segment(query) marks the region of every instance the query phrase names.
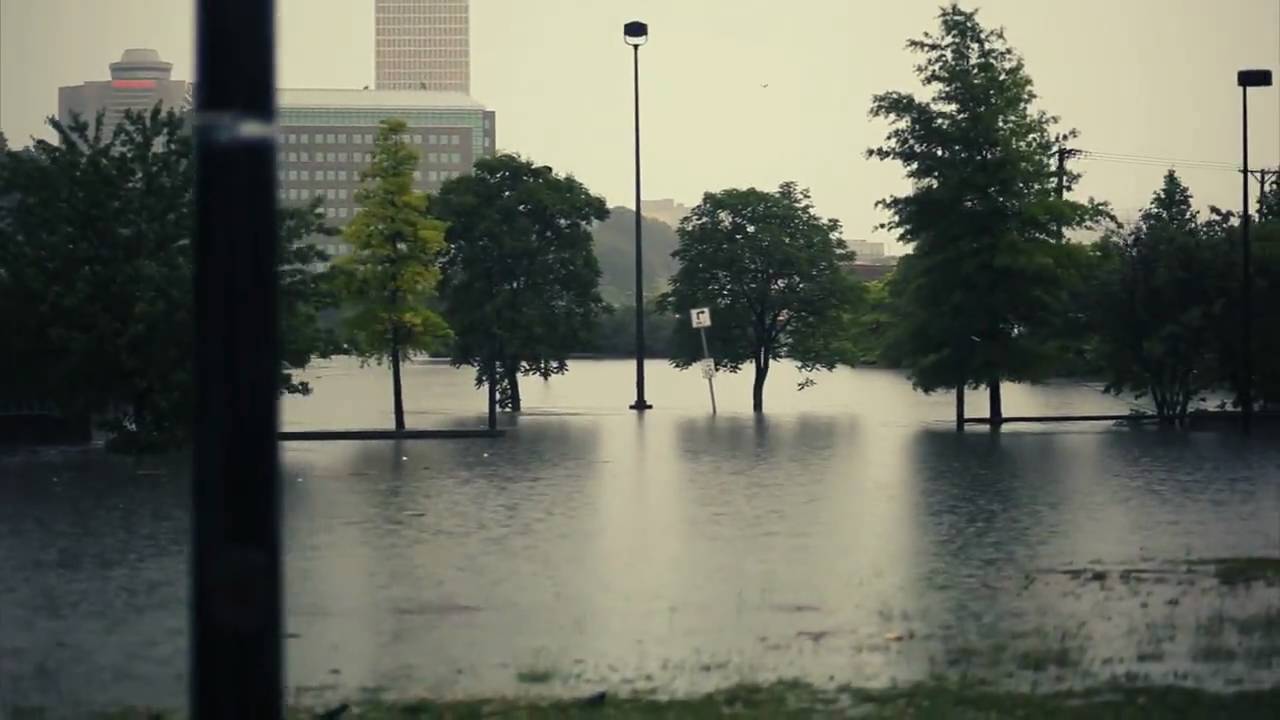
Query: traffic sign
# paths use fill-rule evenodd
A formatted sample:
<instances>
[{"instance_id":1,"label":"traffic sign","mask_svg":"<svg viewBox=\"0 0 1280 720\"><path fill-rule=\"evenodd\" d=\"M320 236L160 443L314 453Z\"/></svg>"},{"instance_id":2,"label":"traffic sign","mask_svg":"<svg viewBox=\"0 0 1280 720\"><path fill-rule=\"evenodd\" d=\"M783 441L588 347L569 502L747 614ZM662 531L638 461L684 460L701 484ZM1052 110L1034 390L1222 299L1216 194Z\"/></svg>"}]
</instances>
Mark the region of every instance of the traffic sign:
<instances>
[{"instance_id":1,"label":"traffic sign","mask_svg":"<svg viewBox=\"0 0 1280 720\"><path fill-rule=\"evenodd\" d=\"M696 308L691 310L692 328L706 328L711 326L711 318L709 308Z\"/></svg>"}]
</instances>

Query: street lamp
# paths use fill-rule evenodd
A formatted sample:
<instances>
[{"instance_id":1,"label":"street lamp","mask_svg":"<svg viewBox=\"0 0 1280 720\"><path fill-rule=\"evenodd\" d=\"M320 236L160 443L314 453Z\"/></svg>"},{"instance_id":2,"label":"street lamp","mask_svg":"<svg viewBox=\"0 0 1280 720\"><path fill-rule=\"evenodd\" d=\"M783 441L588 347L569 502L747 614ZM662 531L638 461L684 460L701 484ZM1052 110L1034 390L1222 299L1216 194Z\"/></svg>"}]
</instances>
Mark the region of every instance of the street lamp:
<instances>
[{"instance_id":1,"label":"street lamp","mask_svg":"<svg viewBox=\"0 0 1280 720\"><path fill-rule=\"evenodd\" d=\"M1270 70L1259 69L1237 71L1237 82L1242 92L1242 224L1241 247L1242 269L1242 374L1240 396L1242 411L1242 426L1245 433L1250 431L1253 406L1252 389L1252 293L1249 190L1250 175L1248 157L1248 89L1252 87L1268 87L1272 85L1272 74Z\"/></svg>"},{"instance_id":2,"label":"street lamp","mask_svg":"<svg viewBox=\"0 0 1280 720\"><path fill-rule=\"evenodd\" d=\"M644 310L642 278L642 235L641 190L640 122L639 77L639 48L648 41L648 25L640 21L632 21L624 24L624 41L633 48L634 56L635 168L635 289L636 323L636 401L628 407L633 410L642 411L653 408L645 399L644 359L645 355L644 322Z\"/></svg>"}]
</instances>

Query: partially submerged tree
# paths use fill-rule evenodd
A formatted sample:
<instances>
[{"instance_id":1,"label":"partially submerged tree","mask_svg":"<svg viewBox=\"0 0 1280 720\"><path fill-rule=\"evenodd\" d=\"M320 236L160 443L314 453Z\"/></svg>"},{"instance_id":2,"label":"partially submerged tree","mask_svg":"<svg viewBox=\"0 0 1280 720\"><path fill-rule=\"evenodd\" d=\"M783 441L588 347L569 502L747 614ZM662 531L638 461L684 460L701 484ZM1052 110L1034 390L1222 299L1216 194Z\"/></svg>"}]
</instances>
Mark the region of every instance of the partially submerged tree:
<instances>
[{"instance_id":1,"label":"partially submerged tree","mask_svg":"<svg viewBox=\"0 0 1280 720\"><path fill-rule=\"evenodd\" d=\"M1203 222L1193 208L1191 193L1171 169L1135 225L1104 238L1095 248L1100 260L1094 282L1094 323L1103 365L1108 375L1107 392L1150 398L1160 419L1171 422L1184 420L1193 403L1220 380L1222 368L1217 350L1218 328L1237 325L1227 319L1230 303L1224 272L1231 263L1225 262L1221 234Z\"/></svg>"},{"instance_id":2,"label":"partially submerged tree","mask_svg":"<svg viewBox=\"0 0 1280 720\"><path fill-rule=\"evenodd\" d=\"M817 216L807 191L788 181L771 193L752 188L708 193L679 225L679 245L673 255L681 264L659 302L662 309L688 318L689 309L705 306L712 308L713 325L709 332L716 366L735 373L748 361L754 369L752 404L754 412L763 412L764 387L773 361L788 356L804 370L831 369L840 362L852 362L843 338L859 291L856 282L840 265L853 259L841 237L840 222ZM686 368L701 359L701 347L686 318L671 363Z\"/></svg>"},{"instance_id":3,"label":"partially submerged tree","mask_svg":"<svg viewBox=\"0 0 1280 720\"><path fill-rule=\"evenodd\" d=\"M387 361L392 370L394 429L405 430L401 369L401 363L415 353L426 351L449 334L447 325L425 305L438 280L437 258L444 246L444 224L428 215L428 195L413 189L413 174L418 165L418 155L408 142L406 122L396 119L383 120L376 138L372 164L361 176L366 183L354 196L361 209L343 231L353 250L336 261L334 271L344 302L352 310L345 320L349 348L363 360Z\"/></svg>"},{"instance_id":4,"label":"partially submerged tree","mask_svg":"<svg viewBox=\"0 0 1280 720\"><path fill-rule=\"evenodd\" d=\"M1064 230L1080 225L1101 213L1101 208L1058 198L1055 152L1076 134L1072 131L1055 133L1058 118L1032 108L1037 98L1022 60L1000 31L982 27L976 15L953 4L939 11L939 31L908 42L908 49L923 57L914 70L929 95L922 99L905 92L885 92L873 98L870 116L890 122L885 145L867 151L870 158L901 162L912 185L912 192L880 201L891 217L884 226L914 248L897 269L899 316L893 331L914 384L923 391L988 386L993 426L1002 418L1000 382L1041 379L1052 366L1053 352L1049 329L1066 298L1055 246ZM1069 171L1062 179L1064 190L1071 190L1078 177Z\"/></svg>"},{"instance_id":5,"label":"partially submerged tree","mask_svg":"<svg viewBox=\"0 0 1280 720\"><path fill-rule=\"evenodd\" d=\"M316 357L328 357L342 350L337 333L321 320L321 313L336 307L338 300L332 272L323 268L331 257L313 241L317 238L336 235L338 231L325 222L321 199L315 199L305 206L280 208L278 212L280 317L281 321L281 356L282 364L280 386L283 392L306 395L312 391L308 382L297 379L296 373L304 368Z\"/></svg>"},{"instance_id":6,"label":"partially submerged tree","mask_svg":"<svg viewBox=\"0 0 1280 720\"><path fill-rule=\"evenodd\" d=\"M498 384L500 405L516 412L523 408L518 379L524 374L547 378L567 371L567 355L589 343L604 305L599 292L600 269L593 248L592 225L608 217L607 205L572 176L559 176L549 167L536 165L515 155L506 154L477 161L471 174L448 181L434 199L433 212L448 223L440 289L445 315L454 332L453 363L475 367L477 386L487 382L491 371Z\"/></svg>"}]
</instances>

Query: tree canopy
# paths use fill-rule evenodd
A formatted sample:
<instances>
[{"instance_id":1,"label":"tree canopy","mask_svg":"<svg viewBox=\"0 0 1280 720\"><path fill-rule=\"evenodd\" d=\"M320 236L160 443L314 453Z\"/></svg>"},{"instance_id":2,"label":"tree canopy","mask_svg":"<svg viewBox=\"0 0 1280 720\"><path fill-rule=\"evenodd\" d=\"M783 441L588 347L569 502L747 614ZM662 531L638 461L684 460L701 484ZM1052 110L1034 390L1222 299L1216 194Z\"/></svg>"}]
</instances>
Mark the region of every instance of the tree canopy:
<instances>
[{"instance_id":1,"label":"tree canopy","mask_svg":"<svg viewBox=\"0 0 1280 720\"><path fill-rule=\"evenodd\" d=\"M445 315L455 334L452 362L477 368L477 386L487 380L490 368L498 378L501 406L520 411L519 377L523 374L547 377L567 371L567 355L589 343L604 305L599 289L600 268L593 250L592 226L608 217L607 205L572 176L563 176L515 155L505 154L477 161L471 174L447 181L435 198L433 211L449 224L445 235L447 247L442 257L443 280L439 289Z\"/></svg>"},{"instance_id":2,"label":"tree canopy","mask_svg":"<svg viewBox=\"0 0 1280 720\"><path fill-rule=\"evenodd\" d=\"M1008 43L1002 30L982 27L975 13L952 4L940 10L938 31L908 42L908 50L922 57L914 71L928 94L924 99L905 92L887 92L874 96L870 116L890 123L885 144L867 151L870 158L901 162L912 185L911 192L878 202L891 218L882 226L895 232L914 249L897 268L900 316L894 327L898 345L916 386L927 392L942 388L987 385L991 393L993 419L1000 416L1000 380L1033 380L1044 376L1052 362L1051 327L1065 296L1056 243L1062 232L1101 214L1101 208L1058 198L1055 154L1076 132L1054 132L1059 119L1033 107L1037 97L1021 57ZM1061 180L1069 192L1078 177L1069 171Z\"/></svg>"},{"instance_id":3,"label":"tree canopy","mask_svg":"<svg viewBox=\"0 0 1280 720\"><path fill-rule=\"evenodd\" d=\"M773 360L789 356L805 370L828 369L851 359L841 342L851 308L858 298L858 286L840 265L853 259L843 242L839 221L817 216L808 191L788 181L771 193L753 188L708 193L679 225L679 245L673 254L680 266L659 302L663 309L686 318L692 308L706 306L712 309L713 325L709 332L716 367L735 373L749 361L754 368L753 410L763 411L763 389ZM697 336L685 319L672 363L686 368L702 357Z\"/></svg>"},{"instance_id":4,"label":"tree canopy","mask_svg":"<svg viewBox=\"0 0 1280 720\"><path fill-rule=\"evenodd\" d=\"M426 306L439 278L437 259L444 246L444 224L428 215L428 195L413 189L413 176L420 158L407 139L407 123L398 119L383 120L375 140L372 164L360 177L365 183L354 196L361 209L343 231L353 250L335 261L335 278L350 312L345 321L347 344L354 353L365 360L387 361L391 367L394 423L397 430L405 429L400 363L415 353L428 351L448 336L448 328L438 314Z\"/></svg>"}]
</instances>

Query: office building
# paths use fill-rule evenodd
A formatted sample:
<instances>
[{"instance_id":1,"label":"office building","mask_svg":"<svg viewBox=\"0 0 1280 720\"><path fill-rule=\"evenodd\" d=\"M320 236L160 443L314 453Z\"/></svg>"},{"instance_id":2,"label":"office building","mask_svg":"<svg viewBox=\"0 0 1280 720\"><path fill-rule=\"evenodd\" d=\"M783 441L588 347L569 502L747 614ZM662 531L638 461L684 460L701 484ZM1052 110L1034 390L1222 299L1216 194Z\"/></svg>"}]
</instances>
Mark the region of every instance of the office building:
<instances>
[{"instance_id":1,"label":"office building","mask_svg":"<svg viewBox=\"0 0 1280 720\"><path fill-rule=\"evenodd\" d=\"M376 90L421 90L462 93L470 93L469 30L469 0L375 0L375 50Z\"/></svg>"},{"instance_id":2,"label":"office building","mask_svg":"<svg viewBox=\"0 0 1280 720\"><path fill-rule=\"evenodd\" d=\"M860 240L847 240L846 244L849 250L854 252L856 257L856 262L863 264L883 264L888 261L886 255L884 242L872 242Z\"/></svg>"},{"instance_id":3,"label":"office building","mask_svg":"<svg viewBox=\"0 0 1280 720\"><path fill-rule=\"evenodd\" d=\"M118 62L109 65L110 80L88 82L74 86L60 87L58 93L58 119L65 124L70 122L73 115L79 115L92 125L99 111L105 113L105 126L109 131L119 123L127 110L148 112L160 102L164 107L186 111L192 107L193 88L191 83L171 78L172 64L161 59L157 51L150 49L127 49Z\"/></svg>"},{"instance_id":4,"label":"office building","mask_svg":"<svg viewBox=\"0 0 1280 720\"><path fill-rule=\"evenodd\" d=\"M469 171L476 159L493 156L495 144L495 115L465 94L412 91L279 89L277 97L279 135L277 140L279 195L282 205L304 205L316 197L325 198L323 209L332 226L344 226L359 209L355 198L362 172L369 167L380 123L389 117L406 121L409 142L420 155L420 167L415 173L415 188L435 193L444 182ZM331 255L341 255L347 250L338 238L317 239Z\"/></svg>"}]
</instances>

